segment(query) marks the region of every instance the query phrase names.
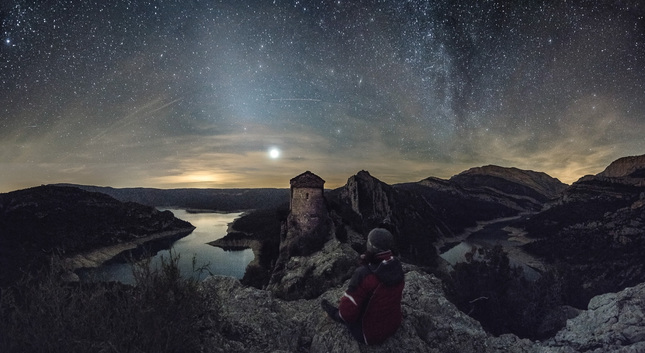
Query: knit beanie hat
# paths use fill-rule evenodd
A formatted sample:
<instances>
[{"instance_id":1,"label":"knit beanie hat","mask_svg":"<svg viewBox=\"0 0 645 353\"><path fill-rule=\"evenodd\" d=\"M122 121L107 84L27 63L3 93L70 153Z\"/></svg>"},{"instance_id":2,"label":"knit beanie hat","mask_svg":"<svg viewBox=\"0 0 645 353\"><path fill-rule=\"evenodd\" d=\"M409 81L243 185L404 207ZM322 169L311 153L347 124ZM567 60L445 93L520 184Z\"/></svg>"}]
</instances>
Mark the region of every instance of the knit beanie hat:
<instances>
[{"instance_id":1,"label":"knit beanie hat","mask_svg":"<svg viewBox=\"0 0 645 353\"><path fill-rule=\"evenodd\" d=\"M367 247L368 251L376 254L382 252L387 251L392 249L394 240L393 235L387 230L383 228L375 228L368 234Z\"/></svg>"}]
</instances>

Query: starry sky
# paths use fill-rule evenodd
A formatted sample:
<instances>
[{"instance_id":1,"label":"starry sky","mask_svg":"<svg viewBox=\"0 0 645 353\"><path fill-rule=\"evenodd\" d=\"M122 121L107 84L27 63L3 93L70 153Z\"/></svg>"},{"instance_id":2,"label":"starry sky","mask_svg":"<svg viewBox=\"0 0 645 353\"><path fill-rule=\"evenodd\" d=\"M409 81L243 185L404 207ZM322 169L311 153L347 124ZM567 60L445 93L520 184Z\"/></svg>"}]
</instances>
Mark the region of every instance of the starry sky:
<instances>
[{"instance_id":1,"label":"starry sky","mask_svg":"<svg viewBox=\"0 0 645 353\"><path fill-rule=\"evenodd\" d=\"M639 0L549 1L471 0L308 1L102 0L10 0L0 3L0 193L41 184L64 182L118 187L201 188L289 187L289 179L309 169L327 181L326 188L340 187L352 175L363 169L387 183L418 181L430 176L447 178L469 168L491 164L541 171L569 184L586 174L597 174L618 157L645 154L645 6Z\"/></svg>"}]
</instances>

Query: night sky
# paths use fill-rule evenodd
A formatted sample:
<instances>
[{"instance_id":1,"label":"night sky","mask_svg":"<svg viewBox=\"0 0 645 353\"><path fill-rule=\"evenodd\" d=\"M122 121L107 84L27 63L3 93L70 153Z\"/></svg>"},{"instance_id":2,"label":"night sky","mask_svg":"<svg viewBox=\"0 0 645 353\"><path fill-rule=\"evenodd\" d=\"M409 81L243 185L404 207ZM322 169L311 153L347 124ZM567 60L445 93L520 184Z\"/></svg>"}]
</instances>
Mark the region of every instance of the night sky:
<instances>
[{"instance_id":1,"label":"night sky","mask_svg":"<svg viewBox=\"0 0 645 353\"><path fill-rule=\"evenodd\" d=\"M645 154L645 6L639 1L488 1L484 0L392 1L116 1L8 1L0 4L0 193L42 184L64 182L119 187L278 187L289 188L289 179L309 169L323 178L329 188L343 185L350 176L363 169L387 183L417 181L430 176L446 178L470 168L489 164L541 171L569 184L586 174L597 174L618 157Z\"/></svg>"}]
</instances>

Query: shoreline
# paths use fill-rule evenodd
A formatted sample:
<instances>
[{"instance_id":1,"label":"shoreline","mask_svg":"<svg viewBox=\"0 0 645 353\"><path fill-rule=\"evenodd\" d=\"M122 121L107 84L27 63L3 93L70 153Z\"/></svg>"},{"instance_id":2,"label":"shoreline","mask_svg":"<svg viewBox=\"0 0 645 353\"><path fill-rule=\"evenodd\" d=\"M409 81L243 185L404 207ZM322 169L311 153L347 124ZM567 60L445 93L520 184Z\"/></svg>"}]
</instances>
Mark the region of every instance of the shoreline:
<instances>
[{"instance_id":1,"label":"shoreline","mask_svg":"<svg viewBox=\"0 0 645 353\"><path fill-rule=\"evenodd\" d=\"M190 234L196 227L188 227L186 228L159 232L127 242L108 246L81 253L76 254L70 257L67 257L62 261L67 269L73 271L82 268L96 268L126 252L134 250L149 243L169 239L180 239Z\"/></svg>"}]
</instances>

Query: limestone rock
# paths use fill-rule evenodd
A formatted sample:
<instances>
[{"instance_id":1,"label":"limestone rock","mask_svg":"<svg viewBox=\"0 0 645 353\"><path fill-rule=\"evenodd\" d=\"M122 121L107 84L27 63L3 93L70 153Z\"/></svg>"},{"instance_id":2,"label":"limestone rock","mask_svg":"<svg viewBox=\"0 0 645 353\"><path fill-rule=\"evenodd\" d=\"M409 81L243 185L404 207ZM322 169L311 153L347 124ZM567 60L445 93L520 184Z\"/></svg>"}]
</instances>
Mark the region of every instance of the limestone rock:
<instances>
[{"instance_id":1,"label":"limestone rock","mask_svg":"<svg viewBox=\"0 0 645 353\"><path fill-rule=\"evenodd\" d=\"M204 352L309 352L313 353L334 352L367 353L396 352L513 353L642 352L645 347L645 283L618 293L599 296L592 300L588 309L567 323L567 327L559 332L554 338L544 342L535 342L509 334L496 337L487 334L478 322L461 312L444 297L441 281L432 275L424 273L411 266L406 266L406 284L402 303L404 322L395 335L379 346L367 346L355 342L343 325L330 320L321 309L319 303L324 298L336 303L348 283L330 289L318 298L310 300L285 301L274 297L271 292L243 286L233 278L215 276L207 278L202 284L204 290L219 297L221 309L218 314L221 328L218 332L209 332L204 344Z\"/></svg>"},{"instance_id":2,"label":"limestone rock","mask_svg":"<svg viewBox=\"0 0 645 353\"><path fill-rule=\"evenodd\" d=\"M348 244L342 243L335 239L330 239L321 250L309 256L295 256L288 258L283 269L283 274L278 280L274 278L267 288L280 298L291 300L306 298L314 298L325 292L328 288L340 285L351 276L358 262L358 253L351 248Z\"/></svg>"},{"instance_id":3,"label":"limestone rock","mask_svg":"<svg viewBox=\"0 0 645 353\"><path fill-rule=\"evenodd\" d=\"M645 283L637 286L628 288L618 293L610 293L594 297L589 304L588 309L575 318L568 321L566 327L557 334L554 340L556 344L570 346L580 351L597 351L600 346L603 352L613 351L630 352L642 352L645 347Z\"/></svg>"},{"instance_id":4,"label":"limestone rock","mask_svg":"<svg viewBox=\"0 0 645 353\"><path fill-rule=\"evenodd\" d=\"M638 177L642 178L645 177L645 155L641 155L639 156L632 156L620 158L612 163L602 172L598 176L608 177L612 178L621 177Z\"/></svg>"}]
</instances>

